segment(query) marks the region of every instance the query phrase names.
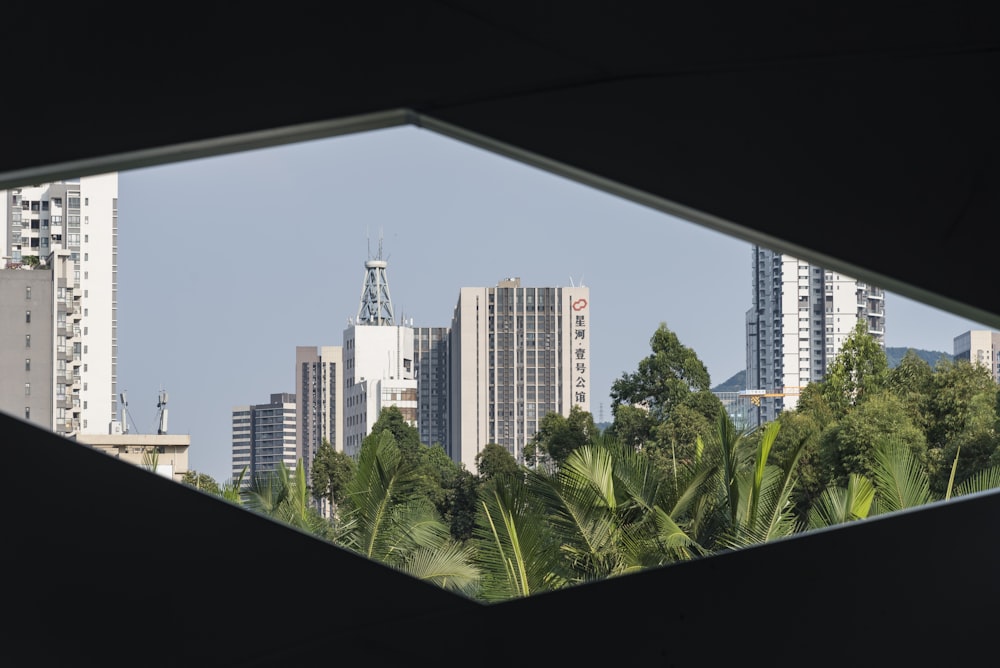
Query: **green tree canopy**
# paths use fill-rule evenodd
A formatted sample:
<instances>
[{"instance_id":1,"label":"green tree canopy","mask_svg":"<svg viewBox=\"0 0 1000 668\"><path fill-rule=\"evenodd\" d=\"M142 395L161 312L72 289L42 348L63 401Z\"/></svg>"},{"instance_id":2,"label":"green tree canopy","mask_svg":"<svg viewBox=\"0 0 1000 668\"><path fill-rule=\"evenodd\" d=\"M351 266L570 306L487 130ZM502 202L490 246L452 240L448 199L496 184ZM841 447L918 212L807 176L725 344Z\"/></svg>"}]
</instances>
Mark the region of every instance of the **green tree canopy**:
<instances>
[{"instance_id":1,"label":"green tree canopy","mask_svg":"<svg viewBox=\"0 0 1000 668\"><path fill-rule=\"evenodd\" d=\"M538 430L525 449L525 461L530 467L538 457L550 459L558 465L562 462L576 449L590 442L599 432L590 413L584 410L578 405L572 405L569 416L565 417L556 412L549 412L540 420Z\"/></svg>"},{"instance_id":2,"label":"green tree canopy","mask_svg":"<svg viewBox=\"0 0 1000 668\"><path fill-rule=\"evenodd\" d=\"M216 495L220 495L221 491L217 481L209 475L192 470L188 470L182 477L182 483L202 490Z\"/></svg>"},{"instance_id":3,"label":"green tree canopy","mask_svg":"<svg viewBox=\"0 0 1000 668\"><path fill-rule=\"evenodd\" d=\"M372 426L368 438L375 436L384 431L389 431L393 436L398 448L405 459L412 465L417 465L421 443L418 429L407 422L398 406L390 405L382 408L376 421Z\"/></svg>"},{"instance_id":4,"label":"green tree canopy","mask_svg":"<svg viewBox=\"0 0 1000 668\"><path fill-rule=\"evenodd\" d=\"M866 319L859 319L852 332L845 340L840 350L828 368L827 374L822 385L823 394L837 417L843 416L849 408L863 401L869 396L884 388L888 380L888 362L884 349L868 331Z\"/></svg>"},{"instance_id":5,"label":"green tree canopy","mask_svg":"<svg viewBox=\"0 0 1000 668\"><path fill-rule=\"evenodd\" d=\"M662 422L670 416L677 405L684 403L692 392L710 391L710 377L706 368L693 350L683 345L675 333L668 329L665 323L661 323L650 340L651 354L640 361L636 373L625 373L612 384L611 393L613 413L620 405L638 405L646 407L657 422ZM714 413L708 417L714 420Z\"/></svg>"},{"instance_id":6,"label":"green tree canopy","mask_svg":"<svg viewBox=\"0 0 1000 668\"><path fill-rule=\"evenodd\" d=\"M488 443L476 456L477 474L481 482L486 482L498 476L506 474L515 475L522 469L512 454L504 447L495 443Z\"/></svg>"},{"instance_id":7,"label":"green tree canopy","mask_svg":"<svg viewBox=\"0 0 1000 668\"><path fill-rule=\"evenodd\" d=\"M856 406L835 425L824 432L821 438L821 460L828 477L827 482L846 487L849 474L856 473L872 479L877 445L888 440L905 445L920 462L926 461L927 444L924 432L914 424L904 409L902 401L887 390L868 397L864 403Z\"/></svg>"},{"instance_id":8,"label":"green tree canopy","mask_svg":"<svg viewBox=\"0 0 1000 668\"><path fill-rule=\"evenodd\" d=\"M336 451L325 437L314 457L311 468L311 488L313 497L317 499L326 499L334 509L343 501L347 485L354 476L356 469L356 461L344 452Z\"/></svg>"}]
</instances>

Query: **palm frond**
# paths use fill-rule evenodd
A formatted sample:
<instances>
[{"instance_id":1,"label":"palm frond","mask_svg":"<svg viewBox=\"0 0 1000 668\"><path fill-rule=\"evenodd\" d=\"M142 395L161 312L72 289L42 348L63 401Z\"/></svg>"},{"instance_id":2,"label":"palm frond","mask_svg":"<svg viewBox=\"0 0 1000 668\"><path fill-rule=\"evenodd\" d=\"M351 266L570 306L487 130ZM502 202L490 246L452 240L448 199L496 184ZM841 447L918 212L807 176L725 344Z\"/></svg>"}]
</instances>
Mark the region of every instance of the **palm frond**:
<instances>
[{"instance_id":1,"label":"palm frond","mask_svg":"<svg viewBox=\"0 0 1000 668\"><path fill-rule=\"evenodd\" d=\"M853 473L849 475L847 488L832 486L827 487L814 502L807 513L807 524L810 529L818 529L866 518L869 514L875 494L875 489L871 482L865 477Z\"/></svg>"},{"instance_id":2,"label":"palm frond","mask_svg":"<svg viewBox=\"0 0 1000 668\"><path fill-rule=\"evenodd\" d=\"M490 601L522 597L562 586L564 578L557 573L560 557L557 544L553 539L542 508L535 494L528 491L525 479L518 475L499 475L480 499L481 504L473 534L482 576L479 598ZM541 490L548 486L540 479L534 485ZM529 480L540 477L529 473Z\"/></svg>"},{"instance_id":3,"label":"palm frond","mask_svg":"<svg viewBox=\"0 0 1000 668\"><path fill-rule=\"evenodd\" d=\"M413 577L436 585L453 592L472 597L478 593L480 578L480 572L473 562L474 551L469 547L451 541L433 548L425 547L417 549L399 569Z\"/></svg>"},{"instance_id":4,"label":"palm frond","mask_svg":"<svg viewBox=\"0 0 1000 668\"><path fill-rule=\"evenodd\" d=\"M928 475L920 463L907 446L895 439L888 439L874 446L874 464L873 481L876 493L872 508L874 514L884 514L923 505L936 500L930 492Z\"/></svg>"},{"instance_id":5,"label":"palm frond","mask_svg":"<svg viewBox=\"0 0 1000 668\"><path fill-rule=\"evenodd\" d=\"M1000 487L1000 464L989 468L980 470L974 473L956 487L955 492L955 496L962 496L996 489Z\"/></svg>"}]
</instances>

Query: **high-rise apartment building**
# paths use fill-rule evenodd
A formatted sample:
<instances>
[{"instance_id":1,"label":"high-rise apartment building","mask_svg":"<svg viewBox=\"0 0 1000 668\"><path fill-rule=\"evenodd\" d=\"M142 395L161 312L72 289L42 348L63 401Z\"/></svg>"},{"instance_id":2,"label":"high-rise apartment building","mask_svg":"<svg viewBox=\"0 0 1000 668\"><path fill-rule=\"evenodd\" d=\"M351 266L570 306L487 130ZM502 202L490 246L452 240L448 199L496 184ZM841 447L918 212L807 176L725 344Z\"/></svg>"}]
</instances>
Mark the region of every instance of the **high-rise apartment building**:
<instances>
[{"instance_id":1,"label":"high-rise apartment building","mask_svg":"<svg viewBox=\"0 0 1000 668\"><path fill-rule=\"evenodd\" d=\"M555 411L567 417L573 405L590 412L590 296L588 287L523 287L519 278L506 278L493 287L462 287L453 315L450 344L451 368L450 416L451 420L450 454L453 460L463 463L470 472L477 472L475 457L489 443L500 444L521 462L525 444L536 434L540 420L547 414Z\"/></svg>"},{"instance_id":2,"label":"high-rise apartment building","mask_svg":"<svg viewBox=\"0 0 1000 668\"><path fill-rule=\"evenodd\" d=\"M397 325L390 296L386 270L387 262L381 258L381 247L378 258L365 261L366 270L357 318L351 319L343 335L344 390L343 451L353 456L360 452L362 442L385 406L394 405L398 407L406 420L414 427L417 422L417 380L415 375L414 332L412 325Z\"/></svg>"},{"instance_id":3,"label":"high-rise apartment building","mask_svg":"<svg viewBox=\"0 0 1000 668\"><path fill-rule=\"evenodd\" d=\"M422 443L429 446L440 445L446 452L450 452L448 398L450 394L448 383L449 379L449 343L450 327L419 327L414 329L414 361L416 372L418 395L418 405L417 426Z\"/></svg>"},{"instance_id":4,"label":"high-rise apartment building","mask_svg":"<svg viewBox=\"0 0 1000 668\"><path fill-rule=\"evenodd\" d=\"M306 470L310 472L316 451L325 439L337 451L343 451L343 405L342 394L345 382L343 375L343 350L341 346L322 346L318 347L300 346L296 348L295 385L296 391L296 429L298 456L302 458Z\"/></svg>"},{"instance_id":5,"label":"high-rise apartment building","mask_svg":"<svg viewBox=\"0 0 1000 668\"><path fill-rule=\"evenodd\" d=\"M14 323L16 328L5 328L4 337L33 335L31 354L24 356L25 346L4 346L0 353L3 368L19 368L18 374L3 374L0 380L1 409L20 416L31 412L31 421L51 425L59 434L109 433L115 420L117 401L117 173L113 173L8 189L0 192L4 225L2 240L3 270L0 274L4 296L0 321ZM53 398L45 405L30 406L23 401L26 383L43 383ZM34 297L47 303L38 310L25 305L27 287L32 287ZM20 333L22 323L36 331ZM42 326L50 328L44 336L37 332ZM40 264L52 268L24 270ZM43 382L36 378L44 373L48 378Z\"/></svg>"},{"instance_id":6,"label":"high-rise apartment building","mask_svg":"<svg viewBox=\"0 0 1000 668\"><path fill-rule=\"evenodd\" d=\"M270 395L270 402L265 404L237 406L232 409L232 476L235 481L243 474L243 485L247 486L259 475L277 470L282 462L289 469L295 471L297 463L296 432L296 395L291 393L275 393Z\"/></svg>"},{"instance_id":7,"label":"high-rise apartment building","mask_svg":"<svg viewBox=\"0 0 1000 668\"><path fill-rule=\"evenodd\" d=\"M828 368L859 320L864 320L869 333L884 346L885 315L883 290L834 271L830 271L791 256L752 245L752 307L746 312L747 389L758 411L750 422L760 424L772 420L783 410L795 408L801 387L824 378Z\"/></svg>"},{"instance_id":8,"label":"high-rise apartment building","mask_svg":"<svg viewBox=\"0 0 1000 668\"><path fill-rule=\"evenodd\" d=\"M988 368L994 380L1000 383L1000 332L988 330L969 330L953 338L953 357L955 361L964 360Z\"/></svg>"}]
</instances>

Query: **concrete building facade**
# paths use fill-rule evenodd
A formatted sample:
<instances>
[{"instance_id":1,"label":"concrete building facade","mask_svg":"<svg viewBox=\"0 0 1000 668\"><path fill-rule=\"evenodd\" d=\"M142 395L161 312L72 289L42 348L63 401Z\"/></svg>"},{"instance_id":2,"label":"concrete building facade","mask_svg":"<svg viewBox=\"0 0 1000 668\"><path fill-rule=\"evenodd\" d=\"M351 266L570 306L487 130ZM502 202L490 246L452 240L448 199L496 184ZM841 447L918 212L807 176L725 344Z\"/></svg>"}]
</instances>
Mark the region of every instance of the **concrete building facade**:
<instances>
[{"instance_id":1,"label":"concrete building facade","mask_svg":"<svg viewBox=\"0 0 1000 668\"><path fill-rule=\"evenodd\" d=\"M55 347L54 363L73 383L53 383L56 392L70 391L69 398L55 401L46 411L55 411L54 415L38 415L37 420L54 424L59 433L109 433L116 414L117 396L117 219L118 179L116 172L0 191L4 224L2 249L5 269L0 275L4 282L40 279L40 274L29 279L18 273L17 269L45 262L55 251L67 251L68 264L62 278L51 276L50 281L55 289L52 334L46 345ZM12 304L0 316L4 322L23 323L27 308L22 304ZM42 340L33 341L33 354L40 365ZM19 415L26 407L7 403L1 408ZM23 346L18 346L15 357L26 365L26 357L19 355ZM5 376L0 385L15 381ZM68 363L66 370L61 368L60 360ZM12 288L8 292L20 292L20 287ZM5 348L3 355L15 353ZM47 317L40 310L37 317Z\"/></svg>"},{"instance_id":2,"label":"concrete building facade","mask_svg":"<svg viewBox=\"0 0 1000 668\"><path fill-rule=\"evenodd\" d=\"M232 477L235 481L242 475L243 486L248 486L255 477L277 470L283 462L288 469L295 471L297 463L296 432L296 395L291 393L273 393L268 404L237 406L232 409Z\"/></svg>"},{"instance_id":3,"label":"concrete building facade","mask_svg":"<svg viewBox=\"0 0 1000 668\"><path fill-rule=\"evenodd\" d=\"M387 277L387 262L381 258L381 247L378 257L365 262L365 276L357 317L351 319L343 334L344 390L344 452L355 457L359 453L363 439L368 435L383 408L393 405L399 408L407 422L415 427L417 423L417 380L415 374L414 333L412 325L398 325L394 315Z\"/></svg>"},{"instance_id":4,"label":"concrete building facade","mask_svg":"<svg viewBox=\"0 0 1000 668\"><path fill-rule=\"evenodd\" d=\"M298 455L302 459L307 471L311 471L313 457L325 438L336 451L343 451L343 413L344 403L342 398L345 382L343 375L343 348L339 346L298 346L296 350L295 377L296 399L296 436Z\"/></svg>"},{"instance_id":5,"label":"concrete building facade","mask_svg":"<svg viewBox=\"0 0 1000 668\"><path fill-rule=\"evenodd\" d=\"M989 330L969 330L953 338L953 357L955 361L964 360L989 369L994 381L1000 382L1000 332Z\"/></svg>"},{"instance_id":6,"label":"concrete building facade","mask_svg":"<svg viewBox=\"0 0 1000 668\"><path fill-rule=\"evenodd\" d=\"M750 397L757 412L750 417L753 424L760 424L774 419L783 409L794 409L801 388L824 378L828 368L860 319L865 321L868 333L884 346L885 311L883 290L834 271L829 271L803 260L754 245L752 249L752 306L746 313L747 390L744 394Z\"/></svg>"},{"instance_id":7,"label":"concrete building facade","mask_svg":"<svg viewBox=\"0 0 1000 668\"><path fill-rule=\"evenodd\" d=\"M106 454L134 465L146 468L176 482L181 482L189 469L188 461L190 442L190 435L154 434L80 434L74 439Z\"/></svg>"},{"instance_id":8,"label":"concrete building facade","mask_svg":"<svg viewBox=\"0 0 1000 668\"><path fill-rule=\"evenodd\" d=\"M432 446L440 444L446 452L450 452L448 395L450 395L449 380L449 347L450 327L416 327L414 331L414 357L418 394L418 403L417 426L420 436L421 443Z\"/></svg>"},{"instance_id":9,"label":"concrete building facade","mask_svg":"<svg viewBox=\"0 0 1000 668\"><path fill-rule=\"evenodd\" d=\"M538 430L539 421L548 413L555 411L567 417L573 405L590 412L590 295L588 287L523 287L519 277L502 279L495 287L461 287L451 324L450 415L451 420L450 455L473 473L477 472L476 457L488 443L498 443L521 462L525 445Z\"/></svg>"}]
</instances>

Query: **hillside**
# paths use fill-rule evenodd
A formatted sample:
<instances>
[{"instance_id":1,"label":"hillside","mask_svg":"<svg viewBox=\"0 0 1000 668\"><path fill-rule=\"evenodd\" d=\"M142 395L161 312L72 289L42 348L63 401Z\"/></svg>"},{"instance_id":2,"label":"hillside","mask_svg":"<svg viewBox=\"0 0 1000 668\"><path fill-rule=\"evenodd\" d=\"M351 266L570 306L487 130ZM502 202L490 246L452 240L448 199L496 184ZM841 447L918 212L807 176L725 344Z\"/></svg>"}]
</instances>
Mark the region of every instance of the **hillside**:
<instances>
[{"instance_id":1,"label":"hillside","mask_svg":"<svg viewBox=\"0 0 1000 668\"><path fill-rule=\"evenodd\" d=\"M740 370L728 379L712 388L712 392L734 392L746 389L746 370ZM952 360L952 355L945 352L913 349L916 354L933 368L940 359ZM901 347L890 347L885 349L889 368L895 368L899 364L909 348Z\"/></svg>"}]
</instances>

